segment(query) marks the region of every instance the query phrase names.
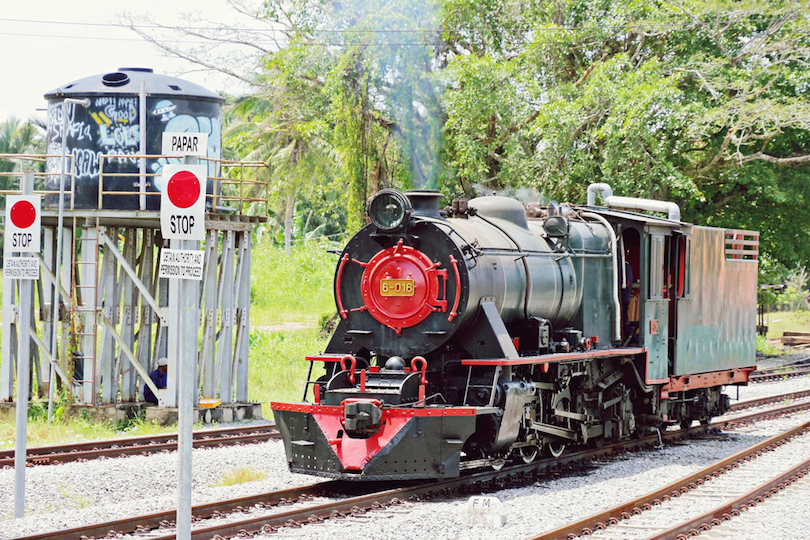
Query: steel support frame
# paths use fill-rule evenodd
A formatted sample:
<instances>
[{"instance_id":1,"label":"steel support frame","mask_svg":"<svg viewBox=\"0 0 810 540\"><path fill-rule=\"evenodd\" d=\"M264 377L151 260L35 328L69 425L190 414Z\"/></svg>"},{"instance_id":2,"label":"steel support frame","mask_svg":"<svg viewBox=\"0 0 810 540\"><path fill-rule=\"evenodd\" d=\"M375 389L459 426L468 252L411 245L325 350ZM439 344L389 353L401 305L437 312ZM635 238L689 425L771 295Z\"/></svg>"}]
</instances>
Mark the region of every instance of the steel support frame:
<instances>
[{"instance_id":1,"label":"steel support frame","mask_svg":"<svg viewBox=\"0 0 810 540\"><path fill-rule=\"evenodd\" d=\"M53 296L56 227L46 225L39 283L39 317L33 310L34 302L21 300L15 284L4 279L2 352L4 361L0 365L0 401L13 401L21 304L31 311L31 328L42 332L43 338L33 337L32 351L50 343L52 316L60 317L57 358L53 359L49 347L43 350L39 379L45 385L48 364L54 365L56 374L63 384L74 382L74 402L89 405L109 405L137 402L146 377L160 356L169 356L167 347L173 327L167 316L167 306L176 305L177 297L169 301L169 280L157 279L159 255L163 245L157 227L116 227L100 225L98 218L74 219L65 223L59 297L72 302L59 308ZM196 313L194 323L199 335L183 341L187 343L201 338L196 358L198 392L195 403L201 398L220 398L224 404L245 403L248 398L248 377L251 234L247 228L239 230L226 226L207 230L203 279L194 295ZM74 361L81 363L75 373L68 370L71 352L69 341L72 334L76 336ZM176 386L170 385L166 398L160 405L168 407L176 406ZM123 251L119 249L119 231L124 235ZM37 318L45 325L37 328Z\"/></svg>"}]
</instances>

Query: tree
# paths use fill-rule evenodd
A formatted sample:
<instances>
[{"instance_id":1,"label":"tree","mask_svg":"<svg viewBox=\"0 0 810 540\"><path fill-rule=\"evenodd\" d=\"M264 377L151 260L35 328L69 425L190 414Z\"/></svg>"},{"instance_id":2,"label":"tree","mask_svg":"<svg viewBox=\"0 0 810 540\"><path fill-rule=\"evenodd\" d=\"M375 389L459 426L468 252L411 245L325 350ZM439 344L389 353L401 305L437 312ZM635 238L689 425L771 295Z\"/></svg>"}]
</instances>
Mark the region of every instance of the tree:
<instances>
[{"instance_id":1,"label":"tree","mask_svg":"<svg viewBox=\"0 0 810 540\"><path fill-rule=\"evenodd\" d=\"M297 151L279 155L304 157L315 141L333 161L318 172L345 196L349 231L361 226L364 200L380 187L439 187L448 195L465 194L526 185L553 199L581 202L589 182L610 182L618 194L674 200L681 205L686 220L704 224L761 230L761 249L787 268L810 262L810 232L800 224L810 221L810 182L804 180L810 159L810 73L810 5L806 2L738 0L663 0L656 2L629 2L625 0L494 0L390 1L384 5L364 1L268 0L252 11L234 2L243 13L250 13L258 24L242 33L214 30L205 39L231 46L242 44L257 68L238 77L253 84L256 96L285 111L283 115L253 116L279 137L267 137L266 158L286 147ZM305 161L287 161L286 178L297 178L292 169L311 167ZM213 66L210 47L195 59L200 65Z\"/></svg>"},{"instance_id":2,"label":"tree","mask_svg":"<svg viewBox=\"0 0 810 540\"><path fill-rule=\"evenodd\" d=\"M810 292L808 289L808 281L810 277L805 266L798 266L792 271L791 271L786 281L787 289L787 293L798 298L803 302L805 310L810 311Z\"/></svg>"}]
</instances>

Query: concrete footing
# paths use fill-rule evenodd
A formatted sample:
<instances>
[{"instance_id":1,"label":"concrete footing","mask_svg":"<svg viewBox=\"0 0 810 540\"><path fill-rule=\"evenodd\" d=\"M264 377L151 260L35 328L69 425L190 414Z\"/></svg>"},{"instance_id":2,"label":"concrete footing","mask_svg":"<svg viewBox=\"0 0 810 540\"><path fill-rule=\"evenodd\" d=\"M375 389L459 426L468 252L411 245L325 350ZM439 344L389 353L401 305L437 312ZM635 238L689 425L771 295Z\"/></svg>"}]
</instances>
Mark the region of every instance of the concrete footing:
<instances>
[{"instance_id":1,"label":"concrete footing","mask_svg":"<svg viewBox=\"0 0 810 540\"><path fill-rule=\"evenodd\" d=\"M116 422L137 417L141 411L145 409L145 421L152 421L165 425L178 423L178 408L161 408L141 402L96 406L74 404L68 409L70 417L78 418L82 417L94 422ZM225 423L251 419L263 419L261 403L240 403L236 404L223 404L213 408L194 408L194 422L213 423ZM1 402L0 407L0 422L14 421L16 412L16 402Z\"/></svg>"},{"instance_id":2,"label":"concrete footing","mask_svg":"<svg viewBox=\"0 0 810 540\"><path fill-rule=\"evenodd\" d=\"M16 410L16 402L0 402L0 422L10 422L15 420Z\"/></svg>"},{"instance_id":3,"label":"concrete footing","mask_svg":"<svg viewBox=\"0 0 810 540\"><path fill-rule=\"evenodd\" d=\"M262 419L262 408L261 403L240 403L236 404L222 404L214 408L194 408L194 423L201 422L205 424L209 424L213 422L221 423L225 423L251 419ZM146 409L146 420L155 422L165 425L173 424L178 422L178 408L166 408L150 407Z\"/></svg>"},{"instance_id":4,"label":"concrete footing","mask_svg":"<svg viewBox=\"0 0 810 540\"><path fill-rule=\"evenodd\" d=\"M146 408L146 404L142 402L133 402L95 406L79 404L74 404L69 407L66 412L72 418L83 418L93 422L117 422L135 418L138 416L142 409Z\"/></svg>"}]
</instances>

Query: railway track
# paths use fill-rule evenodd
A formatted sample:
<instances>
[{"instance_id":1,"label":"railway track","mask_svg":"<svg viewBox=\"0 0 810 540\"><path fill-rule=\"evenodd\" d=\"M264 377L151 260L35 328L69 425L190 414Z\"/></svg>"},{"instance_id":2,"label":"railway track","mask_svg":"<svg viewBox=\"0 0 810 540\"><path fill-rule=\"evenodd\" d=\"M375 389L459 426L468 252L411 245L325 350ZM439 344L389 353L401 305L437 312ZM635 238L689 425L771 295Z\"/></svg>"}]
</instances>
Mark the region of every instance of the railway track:
<instances>
[{"instance_id":1,"label":"railway track","mask_svg":"<svg viewBox=\"0 0 810 540\"><path fill-rule=\"evenodd\" d=\"M810 374L810 356L782 365L763 368L752 373L749 377L749 382L754 383L775 381L804 376Z\"/></svg>"},{"instance_id":2,"label":"railway track","mask_svg":"<svg viewBox=\"0 0 810 540\"><path fill-rule=\"evenodd\" d=\"M103 457L109 458L131 455L143 455L165 451L173 451L177 449L177 433L144 436L29 448L27 452L27 466L56 464L77 461L97 459ZM274 424L224 428L198 431L194 433L193 444L194 448L214 447L231 445L256 443L281 438ZM14 450L1 450L0 455L0 467L14 467Z\"/></svg>"},{"instance_id":3,"label":"railway track","mask_svg":"<svg viewBox=\"0 0 810 540\"><path fill-rule=\"evenodd\" d=\"M810 397L810 390L803 390L783 394L743 401L731 404L729 411L731 413L751 408L754 408L771 404L791 401Z\"/></svg>"},{"instance_id":4,"label":"railway track","mask_svg":"<svg viewBox=\"0 0 810 540\"><path fill-rule=\"evenodd\" d=\"M655 491L549 532L535 536L534 540L572 539L581 536L600 538L613 538L632 528L633 535L653 540L684 539L723 523L765 500L810 473L810 458L786 468L781 468L774 474L772 465L755 467L751 465L770 453L779 453L780 448L793 439L810 433L810 421L802 425L766 440ZM656 510L670 504L669 514L681 516L690 514L685 503L687 499L703 508L710 507L708 511L691 511L691 517L684 521L669 525L661 525L664 520Z\"/></svg>"},{"instance_id":5,"label":"railway track","mask_svg":"<svg viewBox=\"0 0 810 540\"><path fill-rule=\"evenodd\" d=\"M177 434L165 434L60 445L28 448L28 466L57 464L85 460L147 454L165 451L175 451L177 446ZM194 434L194 448L256 443L280 438L274 424L260 426L248 426L199 431ZM739 410L792 400L810 397L810 390L806 390L736 403L731 406L731 412ZM14 450L1 450L0 455L0 467L14 467Z\"/></svg>"},{"instance_id":6,"label":"railway track","mask_svg":"<svg viewBox=\"0 0 810 540\"><path fill-rule=\"evenodd\" d=\"M195 527L192 532L192 539L203 539L272 532L280 527L295 527L337 518L361 515L373 510L391 506L407 500L418 500L457 492L506 487L529 484L549 473L617 455L630 450L660 445L663 440L671 441L699 435L713 429L726 429L763 419L810 408L809 402L789 405L766 411L759 411L737 418L716 421L707 426L703 425L622 442L596 449L589 449L531 463L506 466L499 470L479 470L457 478L433 482L414 482L403 485L378 485L369 487L365 483L328 481L294 489L208 504L194 507L192 511ZM22 540L63 540L142 533L151 540L167 540L174 537L173 531L175 511L163 512L25 537ZM312 501L316 497L333 497L337 495L341 498L319 503ZM211 519L207 525L202 522Z\"/></svg>"}]
</instances>

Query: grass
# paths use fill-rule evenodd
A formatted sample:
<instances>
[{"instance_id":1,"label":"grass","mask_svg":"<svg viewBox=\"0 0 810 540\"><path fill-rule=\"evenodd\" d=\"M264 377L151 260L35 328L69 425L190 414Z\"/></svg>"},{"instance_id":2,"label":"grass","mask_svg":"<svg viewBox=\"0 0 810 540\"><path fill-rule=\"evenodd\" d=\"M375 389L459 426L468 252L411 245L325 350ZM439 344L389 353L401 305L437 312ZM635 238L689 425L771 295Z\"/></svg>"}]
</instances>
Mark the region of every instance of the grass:
<instances>
[{"instance_id":1,"label":"grass","mask_svg":"<svg viewBox=\"0 0 810 540\"><path fill-rule=\"evenodd\" d=\"M785 331L810 331L810 312L804 311L794 311L792 312L773 312L766 315L765 323L768 327L767 337L770 339L780 339Z\"/></svg>"},{"instance_id":2,"label":"grass","mask_svg":"<svg viewBox=\"0 0 810 540\"><path fill-rule=\"evenodd\" d=\"M249 391L251 401L259 401L265 403L265 416L269 415L269 401L301 401L304 385L309 365L304 360L305 356L322 352L326 344L326 340L318 336L319 330L314 328L288 332L270 332L259 330L252 331L250 337Z\"/></svg>"},{"instance_id":3,"label":"grass","mask_svg":"<svg viewBox=\"0 0 810 540\"><path fill-rule=\"evenodd\" d=\"M241 467L231 471L223 472L222 479L219 483L211 485L211 487L231 486L265 479L267 476L267 472L263 471L259 471L246 467Z\"/></svg>"},{"instance_id":4,"label":"grass","mask_svg":"<svg viewBox=\"0 0 810 540\"><path fill-rule=\"evenodd\" d=\"M333 292L333 279L338 256L327 252L328 249L336 249L336 245L325 242L309 242L295 245L288 257L283 249L264 241L252 249L251 280L251 326L277 325L292 322L315 326L322 314L335 312Z\"/></svg>"},{"instance_id":5,"label":"grass","mask_svg":"<svg viewBox=\"0 0 810 540\"><path fill-rule=\"evenodd\" d=\"M137 419L119 424L111 422L101 423L93 422L84 418L73 418L69 421L65 421L62 414L57 413L53 422L47 424L47 402L33 401L29 409L29 417L27 427L27 443L30 447L57 444L65 444L90 440L101 440L119 437L128 437L146 435L152 435L176 431L176 426L165 426ZM13 448L15 444L16 428L16 423L13 418L9 421L0 423L0 448Z\"/></svg>"},{"instance_id":6,"label":"grass","mask_svg":"<svg viewBox=\"0 0 810 540\"><path fill-rule=\"evenodd\" d=\"M773 312L766 315L765 324L768 328L767 337L757 336L757 352L763 355L770 356L775 356L787 353L791 350L784 348L781 343L781 338L786 331L801 331L810 332L810 312L804 311L794 311L790 312Z\"/></svg>"}]
</instances>

